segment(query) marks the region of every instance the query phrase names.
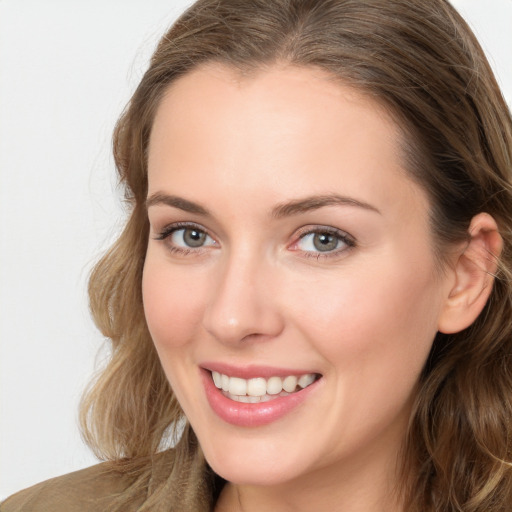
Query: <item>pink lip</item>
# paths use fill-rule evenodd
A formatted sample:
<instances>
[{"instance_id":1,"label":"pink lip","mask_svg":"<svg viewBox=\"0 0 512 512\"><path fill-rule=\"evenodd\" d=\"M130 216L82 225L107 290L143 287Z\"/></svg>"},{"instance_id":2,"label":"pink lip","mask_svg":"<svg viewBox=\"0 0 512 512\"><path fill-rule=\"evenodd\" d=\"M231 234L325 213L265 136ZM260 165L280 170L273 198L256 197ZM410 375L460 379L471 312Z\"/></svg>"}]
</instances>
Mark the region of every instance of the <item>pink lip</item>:
<instances>
[{"instance_id":1,"label":"pink lip","mask_svg":"<svg viewBox=\"0 0 512 512\"><path fill-rule=\"evenodd\" d=\"M278 420L305 401L309 394L315 390L321 379L316 381L309 386L299 391L286 396L282 396L266 402L252 404L233 401L223 395L222 391L215 386L212 379L211 374L208 370L201 369L201 375L206 393L207 399L213 411L223 420L230 424L243 427L256 427L266 425ZM292 372L285 375L293 375L297 372ZM264 376L260 372L258 376ZM270 375L276 375L275 372ZM230 375L235 376L232 372Z\"/></svg>"},{"instance_id":2,"label":"pink lip","mask_svg":"<svg viewBox=\"0 0 512 512\"><path fill-rule=\"evenodd\" d=\"M216 362L205 362L200 365L201 367L210 371L215 371L219 373L235 377L246 379L261 377L267 379L274 376L282 377L283 378L291 375L296 376L300 376L305 374L316 373L310 369L297 369L277 368L273 367L252 365L242 366L233 366L228 364Z\"/></svg>"}]
</instances>

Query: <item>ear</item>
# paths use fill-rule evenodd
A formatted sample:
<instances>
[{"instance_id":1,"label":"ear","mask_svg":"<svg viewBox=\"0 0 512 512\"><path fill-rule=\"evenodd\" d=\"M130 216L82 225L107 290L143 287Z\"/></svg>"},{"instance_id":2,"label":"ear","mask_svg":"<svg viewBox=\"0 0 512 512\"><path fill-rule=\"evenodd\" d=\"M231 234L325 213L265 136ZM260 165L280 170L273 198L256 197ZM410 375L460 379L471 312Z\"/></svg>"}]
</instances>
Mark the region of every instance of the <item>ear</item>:
<instances>
[{"instance_id":1,"label":"ear","mask_svg":"<svg viewBox=\"0 0 512 512\"><path fill-rule=\"evenodd\" d=\"M448 334L459 332L468 327L474 322L483 309L491 293L498 264L498 260L502 250L503 241L494 218L486 213L480 213L472 219L469 229L469 242L465 243L453 269L453 279L439 318L438 331Z\"/></svg>"}]
</instances>

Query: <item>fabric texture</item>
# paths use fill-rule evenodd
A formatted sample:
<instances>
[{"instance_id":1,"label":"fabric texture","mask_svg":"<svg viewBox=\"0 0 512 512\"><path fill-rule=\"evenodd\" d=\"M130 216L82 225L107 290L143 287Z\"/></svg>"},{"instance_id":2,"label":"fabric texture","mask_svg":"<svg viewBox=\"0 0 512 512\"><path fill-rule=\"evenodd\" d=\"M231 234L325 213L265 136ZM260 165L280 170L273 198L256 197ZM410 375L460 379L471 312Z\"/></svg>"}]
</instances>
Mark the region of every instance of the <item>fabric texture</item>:
<instances>
[{"instance_id":1,"label":"fabric texture","mask_svg":"<svg viewBox=\"0 0 512 512\"><path fill-rule=\"evenodd\" d=\"M91 467L45 481L15 494L5 500L0 506L0 512L77 512L108 511L114 499L131 486L131 478L120 472L112 470L108 464L103 463ZM133 510L137 508L135 503Z\"/></svg>"},{"instance_id":2,"label":"fabric texture","mask_svg":"<svg viewBox=\"0 0 512 512\"><path fill-rule=\"evenodd\" d=\"M213 473L206 463L200 450L197 447L180 459L172 448L156 454L148 459L134 460L127 459L116 463L104 463L48 480L16 493L0 504L0 512L133 512L137 511L152 512L210 512L225 481Z\"/></svg>"}]
</instances>

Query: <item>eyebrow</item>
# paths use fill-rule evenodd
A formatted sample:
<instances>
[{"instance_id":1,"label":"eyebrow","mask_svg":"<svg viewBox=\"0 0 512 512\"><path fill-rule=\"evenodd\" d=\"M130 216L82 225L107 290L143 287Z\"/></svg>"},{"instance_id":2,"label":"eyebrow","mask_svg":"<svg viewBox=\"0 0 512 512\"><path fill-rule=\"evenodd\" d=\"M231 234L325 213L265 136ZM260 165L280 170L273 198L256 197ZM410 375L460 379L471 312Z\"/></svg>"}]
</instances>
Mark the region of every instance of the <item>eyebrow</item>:
<instances>
[{"instance_id":1,"label":"eyebrow","mask_svg":"<svg viewBox=\"0 0 512 512\"><path fill-rule=\"evenodd\" d=\"M170 195L159 192L151 195L146 201L146 209L148 209L152 206L160 205L164 205L176 208L186 212L206 216L211 216L208 210L198 204L178 196Z\"/></svg>"},{"instance_id":2,"label":"eyebrow","mask_svg":"<svg viewBox=\"0 0 512 512\"><path fill-rule=\"evenodd\" d=\"M365 202L350 197L342 196L335 194L331 194L327 195L320 195L312 196L301 199L283 203L275 207L272 212L272 216L275 218L279 218L301 214L311 211L330 206L352 206L375 212L380 214L381 212L375 207Z\"/></svg>"},{"instance_id":3,"label":"eyebrow","mask_svg":"<svg viewBox=\"0 0 512 512\"><path fill-rule=\"evenodd\" d=\"M296 200L285 202L274 207L271 214L272 217L277 219L302 214L311 211L330 206L348 206L357 207L378 213L381 213L377 208L365 202L350 197L342 196L335 194L327 195L316 195ZM146 207L148 210L151 206L162 205L173 207L186 212L206 216L211 216L210 212L202 206L196 203L178 196L166 194L161 192L156 192L146 199Z\"/></svg>"}]
</instances>

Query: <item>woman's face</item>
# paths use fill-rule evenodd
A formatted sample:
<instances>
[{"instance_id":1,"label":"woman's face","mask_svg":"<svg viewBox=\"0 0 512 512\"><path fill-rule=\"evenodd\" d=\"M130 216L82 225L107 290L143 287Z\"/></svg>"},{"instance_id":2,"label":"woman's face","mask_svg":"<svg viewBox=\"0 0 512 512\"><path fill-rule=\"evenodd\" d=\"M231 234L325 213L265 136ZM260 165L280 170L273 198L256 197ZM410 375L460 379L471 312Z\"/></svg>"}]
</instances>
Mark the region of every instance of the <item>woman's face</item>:
<instances>
[{"instance_id":1,"label":"woman's face","mask_svg":"<svg viewBox=\"0 0 512 512\"><path fill-rule=\"evenodd\" d=\"M151 227L143 278L144 307L148 325L165 372L213 470L231 482L261 484L285 483L303 476L325 478L332 469L348 478L362 471L369 478L379 478L390 472L405 431L418 377L427 357L450 285L449 276L436 270L425 193L407 177L401 162L398 129L378 104L316 70L277 66L245 78L221 65L207 65L175 81L159 106L150 140L148 212Z\"/></svg>"}]
</instances>

